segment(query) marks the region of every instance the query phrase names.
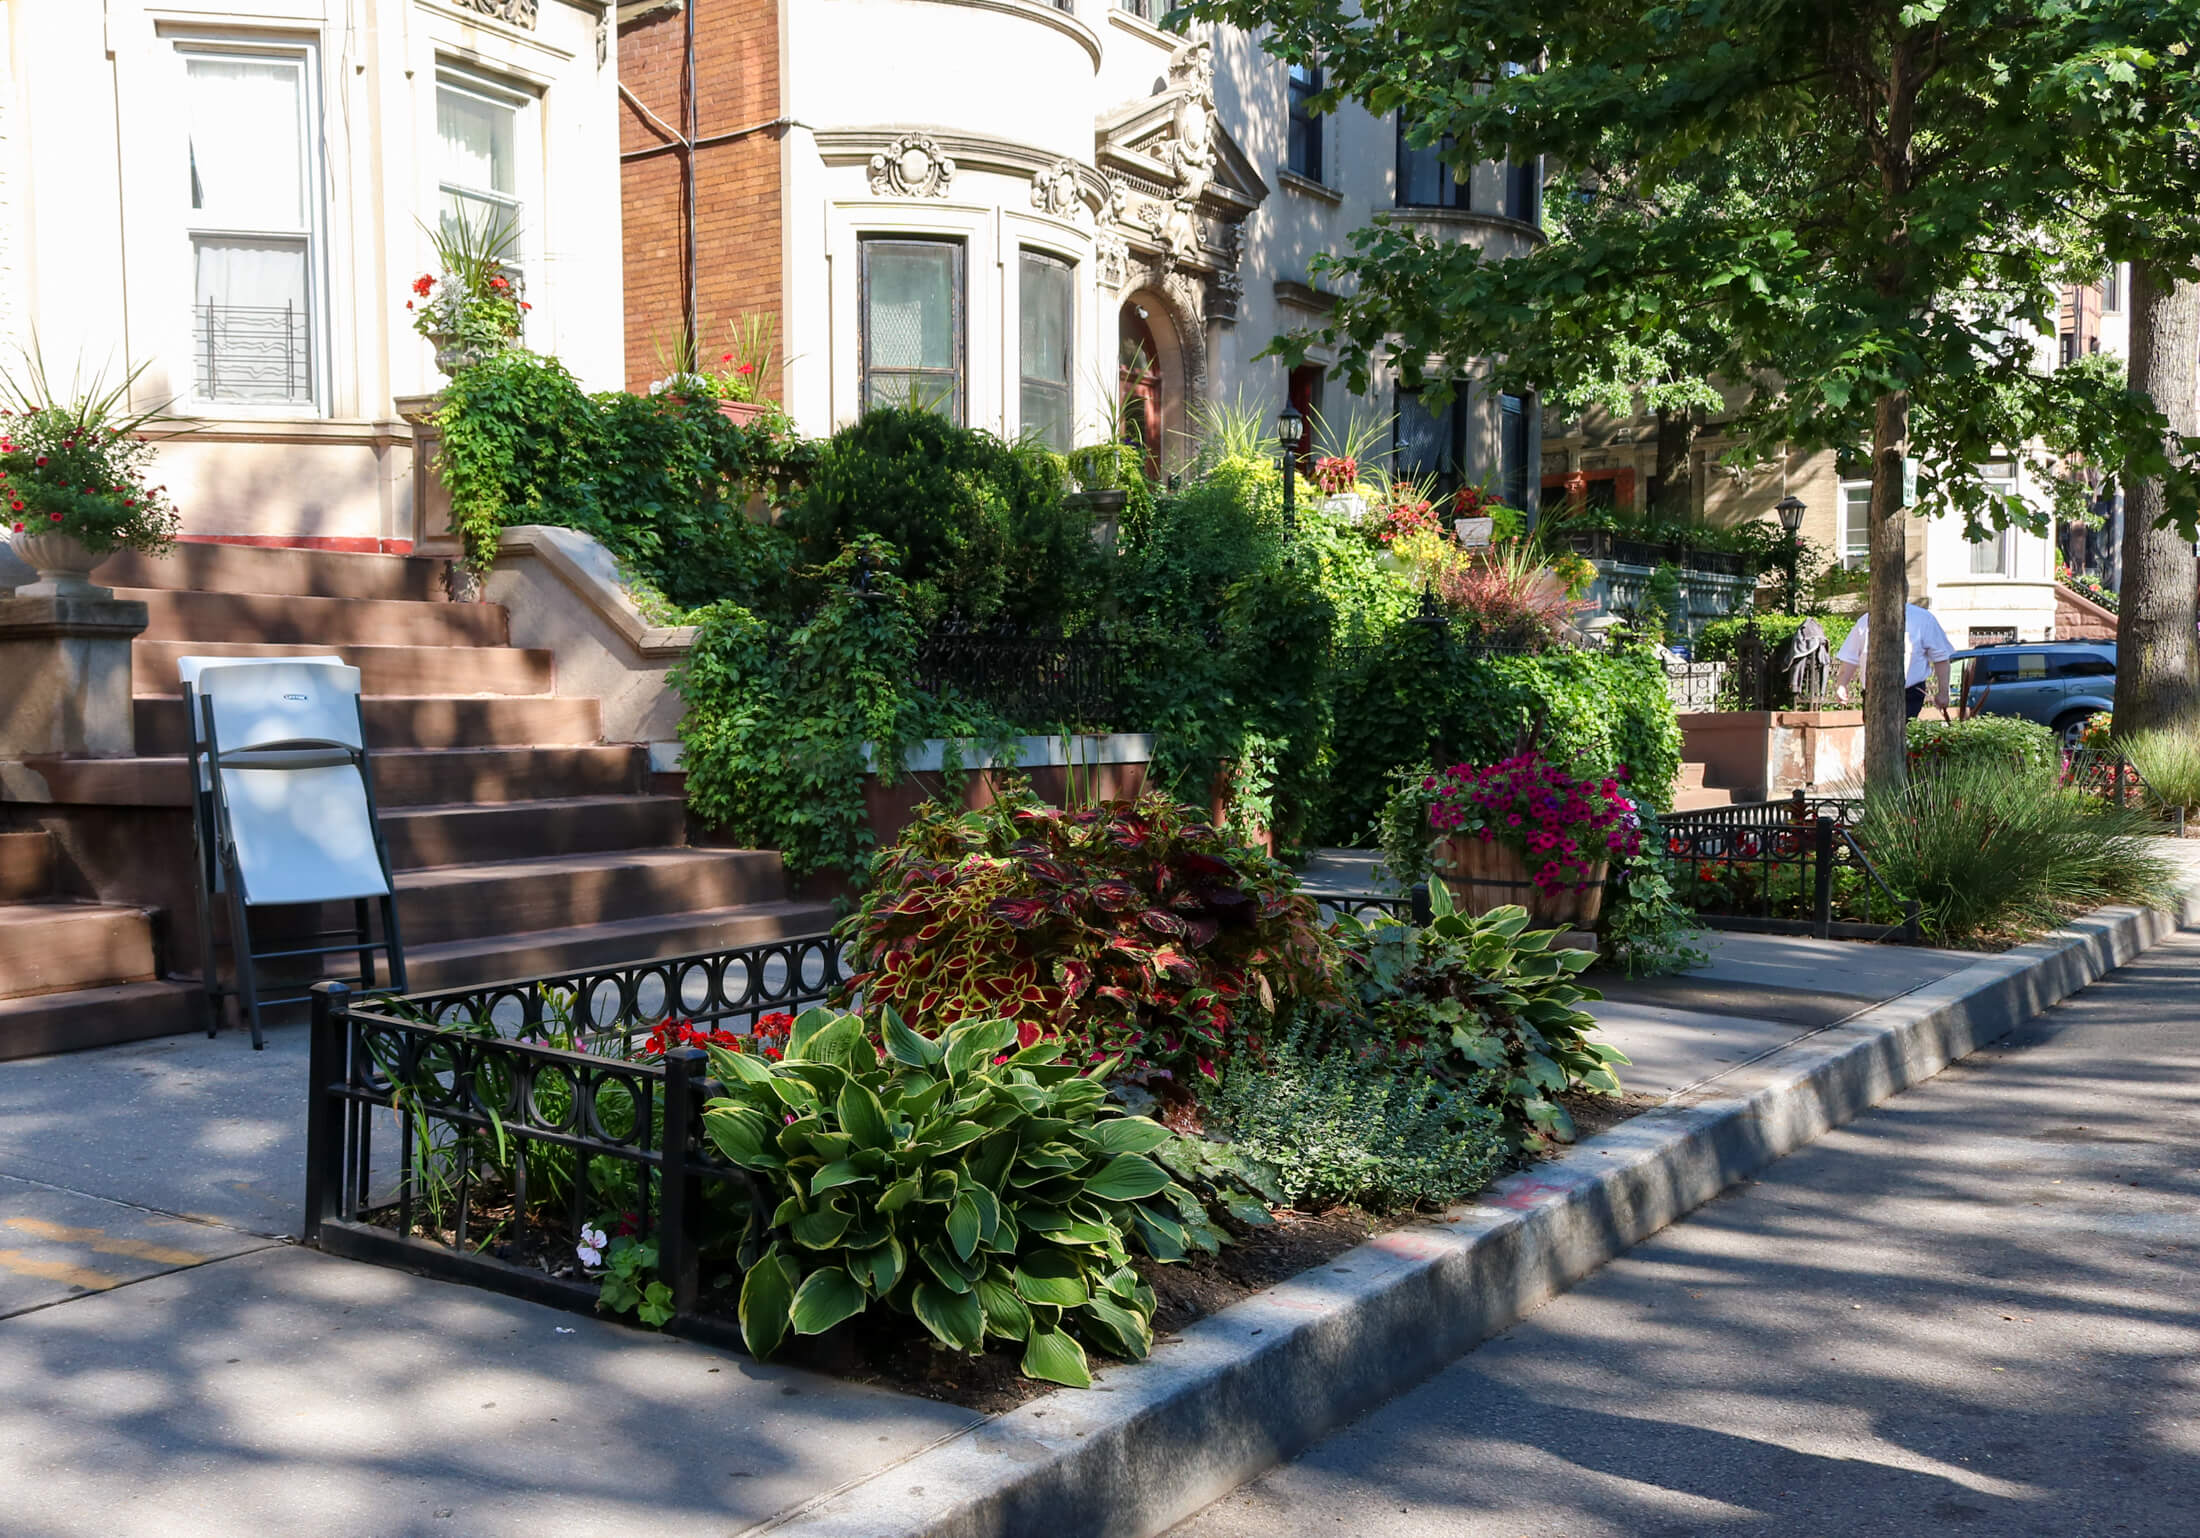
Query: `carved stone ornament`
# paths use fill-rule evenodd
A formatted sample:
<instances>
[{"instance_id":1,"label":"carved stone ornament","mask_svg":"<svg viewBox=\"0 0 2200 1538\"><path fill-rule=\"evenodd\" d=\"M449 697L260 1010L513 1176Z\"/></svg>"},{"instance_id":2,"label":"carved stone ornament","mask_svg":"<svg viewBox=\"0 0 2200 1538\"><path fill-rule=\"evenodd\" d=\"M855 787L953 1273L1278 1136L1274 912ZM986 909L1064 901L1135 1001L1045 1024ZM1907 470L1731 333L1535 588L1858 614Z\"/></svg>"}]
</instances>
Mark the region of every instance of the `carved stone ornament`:
<instances>
[{"instance_id":1,"label":"carved stone ornament","mask_svg":"<svg viewBox=\"0 0 2200 1538\"><path fill-rule=\"evenodd\" d=\"M455 0L462 7L520 27L532 30L537 26L538 0Z\"/></svg>"},{"instance_id":2,"label":"carved stone ornament","mask_svg":"<svg viewBox=\"0 0 2200 1538\"><path fill-rule=\"evenodd\" d=\"M1129 244L1120 235L1103 230L1097 237L1095 243L1096 274L1100 287L1110 291L1120 291L1129 278Z\"/></svg>"},{"instance_id":3,"label":"carved stone ornament","mask_svg":"<svg viewBox=\"0 0 2200 1538\"><path fill-rule=\"evenodd\" d=\"M1242 275L1232 267L1216 271L1210 280L1206 303L1207 319L1234 322L1239 319L1244 286Z\"/></svg>"},{"instance_id":4,"label":"carved stone ornament","mask_svg":"<svg viewBox=\"0 0 2200 1538\"><path fill-rule=\"evenodd\" d=\"M1031 203L1034 208L1059 218L1075 219L1083 205L1076 163L1065 158L1032 178Z\"/></svg>"},{"instance_id":5,"label":"carved stone ornament","mask_svg":"<svg viewBox=\"0 0 2200 1538\"><path fill-rule=\"evenodd\" d=\"M910 134L894 138L883 153L873 155L868 163L870 191L876 196L921 197L946 197L955 169L955 162L943 154L935 141L922 135Z\"/></svg>"}]
</instances>

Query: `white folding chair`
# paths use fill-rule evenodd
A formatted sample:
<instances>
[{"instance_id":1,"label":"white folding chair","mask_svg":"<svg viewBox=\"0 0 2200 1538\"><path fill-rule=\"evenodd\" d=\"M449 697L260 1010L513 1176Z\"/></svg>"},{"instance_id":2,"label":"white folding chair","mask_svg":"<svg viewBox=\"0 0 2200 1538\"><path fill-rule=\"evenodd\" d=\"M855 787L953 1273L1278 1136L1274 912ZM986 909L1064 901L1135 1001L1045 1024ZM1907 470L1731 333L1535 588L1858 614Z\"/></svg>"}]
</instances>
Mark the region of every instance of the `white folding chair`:
<instances>
[{"instance_id":1,"label":"white folding chair","mask_svg":"<svg viewBox=\"0 0 2200 1538\"><path fill-rule=\"evenodd\" d=\"M359 987L376 987L374 951L384 951L392 984L402 991L405 975L389 862L376 819L364 740L359 671L337 660L264 658L236 667L236 659L202 659L186 685L186 698L196 706L195 749L202 749L207 835L213 858L201 871L209 908L215 891L227 894L237 1001L258 1048L263 1046L262 1007L306 1002L308 994L261 999L258 963L357 953ZM250 930L252 909L345 901L354 905L351 929L313 930L304 945L279 940L277 949L257 949ZM210 1006L217 1012L221 987L212 957L211 925L203 924ZM381 939L375 939L371 908L381 908Z\"/></svg>"}]
</instances>

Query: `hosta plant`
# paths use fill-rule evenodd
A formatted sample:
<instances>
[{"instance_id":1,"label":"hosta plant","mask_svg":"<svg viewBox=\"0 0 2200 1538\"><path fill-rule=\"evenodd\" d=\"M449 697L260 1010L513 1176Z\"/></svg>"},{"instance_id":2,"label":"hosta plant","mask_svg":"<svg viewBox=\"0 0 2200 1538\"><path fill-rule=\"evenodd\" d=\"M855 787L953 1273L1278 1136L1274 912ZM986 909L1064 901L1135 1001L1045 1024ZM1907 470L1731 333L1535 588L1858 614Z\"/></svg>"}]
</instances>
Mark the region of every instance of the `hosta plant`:
<instances>
[{"instance_id":1,"label":"hosta plant","mask_svg":"<svg viewBox=\"0 0 2200 1538\"><path fill-rule=\"evenodd\" d=\"M1130 1264L1135 1251L1166 1261L1222 1241L1202 1202L1149 1156L1173 1138L1158 1122L1114 1114L1105 1102L1108 1060L1083 1073L1048 1040L1017 1048L1017 1026L1001 1018L963 1018L933 1039L906 1027L891 1008L876 1009L876 1030L861 1017L814 1009L797 1018L779 1062L713 1047L709 1058L724 1092L706 1103L704 1126L720 1154L757 1176L779 1200L762 1250L746 1268L737 1311L747 1346L761 1359L793 1335L816 1335L879 1305L912 1316L944 1346L977 1353L989 1338L1020 1343L1025 1375L1076 1387L1090 1384L1086 1346L1134 1361L1149 1351L1155 1297Z\"/></svg>"},{"instance_id":2,"label":"hosta plant","mask_svg":"<svg viewBox=\"0 0 2200 1538\"><path fill-rule=\"evenodd\" d=\"M891 1005L925 1029L983 1015L1014 1021L1019 1046L1058 1036L1076 1062L1118 1055L1132 1080L1182 1083L1194 1075L1212 1079L1234 1031L1258 1032L1288 999L1332 997L1334 952L1313 906L1285 868L1192 810L1160 794L1060 811L1025 790L974 813L929 806L874 863L871 887L847 928L865 971L852 983L868 1004Z\"/></svg>"},{"instance_id":3,"label":"hosta plant","mask_svg":"<svg viewBox=\"0 0 2200 1538\"><path fill-rule=\"evenodd\" d=\"M1436 1048L1438 1069L1458 1078L1487 1074L1482 1099L1502 1114L1507 1138L1517 1149L1538 1150L1575 1137L1572 1119L1556 1097L1573 1088L1616 1095L1620 1084L1611 1069L1628 1061L1618 1049L1593 1039L1597 1021L1578 1005L1601 996L1573 981L1595 958L1593 952L1552 948L1558 931L1530 931L1525 908L1505 905L1477 918L1454 911L1443 882L1429 885L1432 922L1418 930L1386 921L1365 927L1343 922L1358 1001L1377 1038L1404 1054Z\"/></svg>"}]
</instances>

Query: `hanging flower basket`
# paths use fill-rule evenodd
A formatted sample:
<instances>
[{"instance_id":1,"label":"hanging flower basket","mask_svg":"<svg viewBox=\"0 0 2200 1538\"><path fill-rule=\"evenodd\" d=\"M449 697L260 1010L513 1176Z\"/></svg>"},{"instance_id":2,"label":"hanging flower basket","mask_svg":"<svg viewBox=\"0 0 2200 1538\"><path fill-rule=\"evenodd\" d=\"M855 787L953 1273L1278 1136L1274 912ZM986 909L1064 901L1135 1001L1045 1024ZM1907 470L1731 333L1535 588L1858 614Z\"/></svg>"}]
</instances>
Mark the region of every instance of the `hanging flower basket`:
<instances>
[{"instance_id":1,"label":"hanging flower basket","mask_svg":"<svg viewBox=\"0 0 2200 1538\"><path fill-rule=\"evenodd\" d=\"M1600 916L1607 863L1596 862L1578 877L1545 886L1539 885L1523 854L1508 845L1471 834L1444 839L1437 848L1435 866L1460 910L1475 917L1509 904L1526 907L1535 925L1589 928Z\"/></svg>"}]
</instances>

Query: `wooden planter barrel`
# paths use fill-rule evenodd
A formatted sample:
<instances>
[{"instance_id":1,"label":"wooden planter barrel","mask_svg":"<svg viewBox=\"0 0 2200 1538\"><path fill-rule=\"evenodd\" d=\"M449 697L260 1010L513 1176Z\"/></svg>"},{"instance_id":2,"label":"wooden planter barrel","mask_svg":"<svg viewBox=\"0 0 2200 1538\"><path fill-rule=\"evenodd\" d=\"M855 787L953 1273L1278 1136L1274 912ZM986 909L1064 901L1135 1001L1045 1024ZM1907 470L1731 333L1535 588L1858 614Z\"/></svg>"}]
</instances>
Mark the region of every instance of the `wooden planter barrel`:
<instances>
[{"instance_id":1,"label":"wooden planter barrel","mask_svg":"<svg viewBox=\"0 0 2200 1538\"><path fill-rule=\"evenodd\" d=\"M1435 863L1460 911L1478 916L1509 903L1525 907L1536 925L1581 928L1592 926L1601 912L1606 864L1601 862L1590 868L1585 886L1578 890L1566 886L1547 891L1535 885L1527 859L1518 851L1498 841L1469 836L1445 839L1438 848Z\"/></svg>"}]
</instances>

